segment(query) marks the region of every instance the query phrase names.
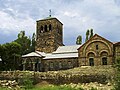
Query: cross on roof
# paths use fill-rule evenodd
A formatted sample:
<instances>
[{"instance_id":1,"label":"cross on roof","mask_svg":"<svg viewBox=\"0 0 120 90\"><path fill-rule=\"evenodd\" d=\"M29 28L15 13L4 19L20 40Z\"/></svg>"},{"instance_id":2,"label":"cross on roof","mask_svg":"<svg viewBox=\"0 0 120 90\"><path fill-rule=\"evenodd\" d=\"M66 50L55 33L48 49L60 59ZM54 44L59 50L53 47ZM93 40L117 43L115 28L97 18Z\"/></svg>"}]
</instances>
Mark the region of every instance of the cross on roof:
<instances>
[{"instance_id":1,"label":"cross on roof","mask_svg":"<svg viewBox=\"0 0 120 90\"><path fill-rule=\"evenodd\" d=\"M49 17L51 17L51 8L49 11Z\"/></svg>"}]
</instances>

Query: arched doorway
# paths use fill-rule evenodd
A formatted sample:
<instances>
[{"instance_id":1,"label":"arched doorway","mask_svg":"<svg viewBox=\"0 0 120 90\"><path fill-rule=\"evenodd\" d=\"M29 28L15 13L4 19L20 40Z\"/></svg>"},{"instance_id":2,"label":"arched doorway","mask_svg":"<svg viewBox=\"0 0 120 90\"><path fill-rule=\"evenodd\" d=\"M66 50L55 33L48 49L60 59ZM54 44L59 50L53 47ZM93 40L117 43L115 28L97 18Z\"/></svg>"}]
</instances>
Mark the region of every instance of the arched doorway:
<instances>
[{"instance_id":1,"label":"arched doorway","mask_svg":"<svg viewBox=\"0 0 120 90\"><path fill-rule=\"evenodd\" d=\"M88 53L89 64L90 66L94 66L94 58L95 56L93 52L89 52L91 53Z\"/></svg>"},{"instance_id":2,"label":"arched doorway","mask_svg":"<svg viewBox=\"0 0 120 90\"><path fill-rule=\"evenodd\" d=\"M108 53L104 51L104 52L101 53L101 57L102 65L107 65L108 63L107 59L108 57Z\"/></svg>"}]
</instances>

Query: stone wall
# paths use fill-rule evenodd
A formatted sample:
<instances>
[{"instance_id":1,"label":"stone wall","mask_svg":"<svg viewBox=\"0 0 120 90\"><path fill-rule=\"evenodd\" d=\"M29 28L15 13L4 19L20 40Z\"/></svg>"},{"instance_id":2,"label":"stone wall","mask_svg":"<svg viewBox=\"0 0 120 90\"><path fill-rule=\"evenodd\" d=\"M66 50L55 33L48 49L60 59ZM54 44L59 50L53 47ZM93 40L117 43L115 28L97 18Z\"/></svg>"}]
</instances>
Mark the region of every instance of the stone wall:
<instances>
[{"instance_id":1,"label":"stone wall","mask_svg":"<svg viewBox=\"0 0 120 90\"><path fill-rule=\"evenodd\" d=\"M44 71L54 71L63 70L70 69L76 67L78 67L78 58L66 58L60 59L62 58L58 59L60 58L57 59L57 58L53 59L47 59L42 61L44 67L43 68Z\"/></svg>"},{"instance_id":2,"label":"stone wall","mask_svg":"<svg viewBox=\"0 0 120 90\"><path fill-rule=\"evenodd\" d=\"M119 58L120 56L120 42L119 42L115 44L114 45L114 50L115 54L113 55L115 55L115 59Z\"/></svg>"},{"instance_id":3,"label":"stone wall","mask_svg":"<svg viewBox=\"0 0 120 90\"><path fill-rule=\"evenodd\" d=\"M90 59L92 59L94 64L93 64L94 66L103 65L112 65L113 63L113 56L114 58L113 51L113 43L111 43L111 42L96 34L97 35L95 35L89 40L78 49L79 65L79 66L83 66L85 65L90 66ZM106 58L106 62L105 60Z\"/></svg>"},{"instance_id":4,"label":"stone wall","mask_svg":"<svg viewBox=\"0 0 120 90\"><path fill-rule=\"evenodd\" d=\"M99 66L97 67L81 67L68 70L60 71L55 71L41 72L25 71L6 71L0 72L0 79L7 80L14 80L19 81L25 76L26 76L34 80L34 83L38 83L44 81L46 81L52 84L62 84L67 83L65 84L72 83L87 83L94 82L103 83L107 83L113 79L115 74L114 68L113 68L110 66L104 66L104 67Z\"/></svg>"}]
</instances>

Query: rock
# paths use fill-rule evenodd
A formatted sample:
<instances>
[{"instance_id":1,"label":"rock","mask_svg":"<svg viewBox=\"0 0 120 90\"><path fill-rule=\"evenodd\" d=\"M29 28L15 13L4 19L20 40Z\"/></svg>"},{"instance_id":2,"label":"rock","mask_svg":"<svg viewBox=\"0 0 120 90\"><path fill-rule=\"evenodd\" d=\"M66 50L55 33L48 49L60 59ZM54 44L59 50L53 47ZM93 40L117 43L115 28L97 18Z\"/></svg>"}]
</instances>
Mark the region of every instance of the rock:
<instances>
[{"instance_id":1,"label":"rock","mask_svg":"<svg viewBox=\"0 0 120 90\"><path fill-rule=\"evenodd\" d=\"M111 83L107 83L108 86L111 86Z\"/></svg>"},{"instance_id":2,"label":"rock","mask_svg":"<svg viewBox=\"0 0 120 90\"><path fill-rule=\"evenodd\" d=\"M7 86L10 84L8 83L4 84Z\"/></svg>"},{"instance_id":3,"label":"rock","mask_svg":"<svg viewBox=\"0 0 120 90\"><path fill-rule=\"evenodd\" d=\"M98 85L101 87L104 85L100 84Z\"/></svg>"}]
</instances>

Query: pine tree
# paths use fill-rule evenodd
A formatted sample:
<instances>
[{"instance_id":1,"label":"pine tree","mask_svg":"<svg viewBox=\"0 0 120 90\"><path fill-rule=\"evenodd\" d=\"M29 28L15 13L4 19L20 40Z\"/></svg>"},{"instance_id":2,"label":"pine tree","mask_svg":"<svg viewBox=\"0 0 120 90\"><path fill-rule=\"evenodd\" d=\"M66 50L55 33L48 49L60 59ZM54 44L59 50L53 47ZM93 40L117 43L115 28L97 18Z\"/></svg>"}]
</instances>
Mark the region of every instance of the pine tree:
<instances>
[{"instance_id":1,"label":"pine tree","mask_svg":"<svg viewBox=\"0 0 120 90\"><path fill-rule=\"evenodd\" d=\"M89 28L86 33L86 38L85 43L89 38Z\"/></svg>"},{"instance_id":2,"label":"pine tree","mask_svg":"<svg viewBox=\"0 0 120 90\"><path fill-rule=\"evenodd\" d=\"M83 44L82 43L82 37L83 36L79 35L76 40L76 44L79 45Z\"/></svg>"},{"instance_id":3,"label":"pine tree","mask_svg":"<svg viewBox=\"0 0 120 90\"><path fill-rule=\"evenodd\" d=\"M89 40L93 35L93 29L90 30L90 35Z\"/></svg>"}]
</instances>

